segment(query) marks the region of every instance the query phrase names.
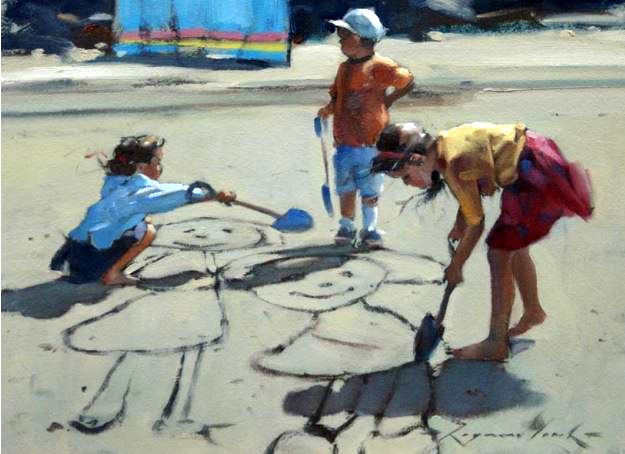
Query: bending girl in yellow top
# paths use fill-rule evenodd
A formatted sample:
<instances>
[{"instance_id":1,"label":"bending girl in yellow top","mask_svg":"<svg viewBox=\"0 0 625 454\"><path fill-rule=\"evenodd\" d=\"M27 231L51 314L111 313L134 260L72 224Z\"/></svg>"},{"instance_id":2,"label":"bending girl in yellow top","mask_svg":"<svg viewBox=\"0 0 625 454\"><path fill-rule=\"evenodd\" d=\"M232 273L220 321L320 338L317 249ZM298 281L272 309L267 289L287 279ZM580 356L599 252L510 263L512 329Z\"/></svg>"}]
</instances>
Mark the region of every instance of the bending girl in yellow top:
<instances>
[{"instance_id":1,"label":"bending girl in yellow top","mask_svg":"<svg viewBox=\"0 0 625 454\"><path fill-rule=\"evenodd\" d=\"M508 355L507 343L509 337L518 335L543 322L546 315L539 302L535 266L529 254L529 246L545 236L560 217L576 215L588 220L592 212L590 181L586 172L577 164L567 162L554 141L527 129L523 124L499 125L488 123L465 124L440 133L436 139L412 123L390 125L384 129L377 144L380 154L372 162L372 172L385 172L393 178L402 178L405 184L426 189L425 199L430 201L447 184L457 200L459 208L455 224L449 234L450 239L459 241L455 254L445 273L448 283L456 285L463 281L462 269L483 232L485 219L480 197L493 195L497 188L503 188L501 200L501 213L487 239L491 279L492 310L489 336L484 341L453 351L454 356L465 359L504 360ZM509 329L510 314L514 298L515 281L519 288L525 312L517 325Z\"/></svg>"}]
</instances>

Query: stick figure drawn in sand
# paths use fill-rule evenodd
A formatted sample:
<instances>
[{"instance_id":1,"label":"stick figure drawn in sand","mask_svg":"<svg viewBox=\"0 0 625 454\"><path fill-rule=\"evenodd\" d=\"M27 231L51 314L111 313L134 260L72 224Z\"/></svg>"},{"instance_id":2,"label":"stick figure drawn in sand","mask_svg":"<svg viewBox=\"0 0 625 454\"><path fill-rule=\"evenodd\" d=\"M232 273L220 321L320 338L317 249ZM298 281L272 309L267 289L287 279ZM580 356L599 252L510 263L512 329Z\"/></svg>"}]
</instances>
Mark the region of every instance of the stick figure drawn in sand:
<instances>
[{"instance_id":1,"label":"stick figure drawn in sand","mask_svg":"<svg viewBox=\"0 0 625 454\"><path fill-rule=\"evenodd\" d=\"M251 290L263 301L292 310L310 312L311 320L309 326L272 349L257 354L252 361L253 367L270 375L299 377L324 383L303 392L290 392L284 404L287 413L307 417L303 431L288 431L280 434L268 448L266 452L295 452L314 447L334 453L337 438L351 427L361 415L374 416L373 424L364 434L361 448L377 437L406 441L405 437L424 437L428 443L432 435L426 420L434 410L434 395L433 370L429 363L416 363L413 348L419 323L425 312L434 310L441 296L442 265L428 257L407 255L387 250L381 250L365 254L346 251L341 254L336 248L303 248L241 258L224 267L224 282L230 287ZM477 365L478 371L467 375L476 377L498 375L497 382L503 384L520 396L527 396L522 383L514 378L502 379L503 370L483 370L479 367L499 367ZM393 416L414 416L413 423L401 426L383 427L382 423ZM463 373L457 364L444 364L445 376L440 383L454 382L456 376ZM343 421L337 423L336 417L324 423L323 417L345 413ZM443 392L455 392L454 386L445 384ZM533 394L524 401L535 401Z\"/></svg>"},{"instance_id":2,"label":"stick figure drawn in sand","mask_svg":"<svg viewBox=\"0 0 625 454\"><path fill-rule=\"evenodd\" d=\"M429 308L427 304L415 308L415 301L435 301L435 296L440 290L441 265L428 257L400 254L385 249L366 254L354 253L347 249L341 252L334 248L315 247L281 251L242 258L224 266L224 280L227 287L251 290L261 300L290 310L310 312L311 320L309 326L275 348L260 353L253 360L253 365L257 370L274 375L285 375L326 381L329 390L336 380L387 370L414 360L413 343L421 310ZM333 441L336 436L351 425L356 417L354 413L330 435L331 430L318 423L324 410L325 399L321 399L318 408L312 411L306 429ZM364 399L385 400L393 386L385 382L386 390L374 380L373 384L360 389ZM276 440L272 449L285 444ZM400 313L410 314L410 320ZM401 381L400 373L395 379Z\"/></svg>"},{"instance_id":3,"label":"stick figure drawn in sand","mask_svg":"<svg viewBox=\"0 0 625 454\"><path fill-rule=\"evenodd\" d=\"M228 324L225 309L220 299L218 279L214 271L216 255L224 251L253 248L267 244L274 240L261 226L237 221L201 218L162 226L158 251L136 265L134 273L142 278L144 288L156 290L127 301L102 314L79 323L67 329L63 334L65 344L73 350L94 355L112 355L116 358L98 390L90 401L70 424L78 430L96 434L124 420L133 375L150 373L139 367L142 355L155 357L179 355L179 364L170 394L152 428L158 432L168 429L173 431L201 435L210 440L210 429L229 425L197 423L190 418L194 394L206 350L217 347L226 340Z\"/></svg>"}]
</instances>

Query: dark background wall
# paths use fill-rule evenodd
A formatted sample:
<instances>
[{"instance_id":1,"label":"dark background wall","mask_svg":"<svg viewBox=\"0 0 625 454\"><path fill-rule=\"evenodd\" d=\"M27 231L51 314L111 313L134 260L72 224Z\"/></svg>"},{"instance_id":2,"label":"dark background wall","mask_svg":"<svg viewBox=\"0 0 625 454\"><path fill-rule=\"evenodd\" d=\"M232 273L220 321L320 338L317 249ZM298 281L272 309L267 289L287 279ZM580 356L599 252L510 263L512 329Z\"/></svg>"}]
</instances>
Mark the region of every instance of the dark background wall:
<instances>
[{"instance_id":1,"label":"dark background wall","mask_svg":"<svg viewBox=\"0 0 625 454\"><path fill-rule=\"evenodd\" d=\"M374 7L391 34L404 34L414 40L423 39L427 31L438 28L469 26L463 30L496 29L505 25L522 23L527 27L541 28L540 18L548 14L563 12L602 12L611 6L625 0L598 0L592 1L574 0L350 0L290 0L292 40L297 43L326 34L330 31L325 20L342 17L350 8L363 7ZM42 48L49 53L60 53L76 45L80 47L92 47L101 41L110 44L113 38L111 31L112 20L88 18L96 13L114 14L115 0L2 0L2 50L20 49L26 52L36 48Z\"/></svg>"}]
</instances>

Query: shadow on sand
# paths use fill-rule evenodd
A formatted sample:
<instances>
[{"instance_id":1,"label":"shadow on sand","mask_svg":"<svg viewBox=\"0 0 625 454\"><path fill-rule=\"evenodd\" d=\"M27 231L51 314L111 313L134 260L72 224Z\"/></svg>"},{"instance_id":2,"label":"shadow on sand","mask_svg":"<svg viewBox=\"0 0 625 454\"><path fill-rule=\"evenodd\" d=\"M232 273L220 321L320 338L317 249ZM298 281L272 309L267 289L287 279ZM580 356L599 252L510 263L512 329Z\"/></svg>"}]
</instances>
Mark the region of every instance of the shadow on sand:
<instances>
[{"instance_id":1,"label":"shadow on sand","mask_svg":"<svg viewBox=\"0 0 625 454\"><path fill-rule=\"evenodd\" d=\"M253 71L273 67L282 67L286 64L274 64L259 60L246 60L233 58L217 59L208 58L204 56L168 55L143 54L145 55L139 55L118 57L111 55L103 56L89 62L90 65L105 64L142 64L148 66L169 66L194 68L219 71L220 70L242 70Z\"/></svg>"},{"instance_id":2,"label":"shadow on sand","mask_svg":"<svg viewBox=\"0 0 625 454\"><path fill-rule=\"evenodd\" d=\"M98 283L92 283L79 285L71 283L63 279L51 281L20 289L2 289L2 312L12 312L19 313L24 316L39 319L48 319L60 317L70 310L73 305L78 303L85 304L94 304L101 301L107 297L113 289Z\"/></svg>"},{"instance_id":3,"label":"shadow on sand","mask_svg":"<svg viewBox=\"0 0 625 454\"><path fill-rule=\"evenodd\" d=\"M379 436L379 425L385 418L414 417L414 422L394 433L386 434L386 438L401 438L418 429L425 429L432 434L427 421L433 415L447 416L456 419L481 416L514 407L528 407L540 405L546 396L530 389L527 381L508 373L504 364L450 359L440 366L433 376L429 364L411 363L379 372L350 377L338 390L333 381L326 385L316 385L304 390L288 393L283 403L285 413L306 417L307 421L302 430L292 430L281 433L266 449L265 454L295 452L303 446L313 446L328 452L339 452L335 440L361 416L374 416L377 428L370 433L371 437ZM340 423L332 416L343 413L344 417Z\"/></svg>"},{"instance_id":4,"label":"shadow on sand","mask_svg":"<svg viewBox=\"0 0 625 454\"><path fill-rule=\"evenodd\" d=\"M333 390L331 385L315 385L305 390L288 393L283 403L284 410L290 414L308 417L320 417L344 412L359 415L369 415L381 417L396 417L421 415L432 404L432 414L459 418L485 415L509 408L523 406L535 406L544 402L544 395L530 389L528 382L507 372L505 364L498 363L449 359L441 365L431 385L428 376L427 365L418 363L408 364L383 371L349 378L339 390Z\"/></svg>"}]
</instances>

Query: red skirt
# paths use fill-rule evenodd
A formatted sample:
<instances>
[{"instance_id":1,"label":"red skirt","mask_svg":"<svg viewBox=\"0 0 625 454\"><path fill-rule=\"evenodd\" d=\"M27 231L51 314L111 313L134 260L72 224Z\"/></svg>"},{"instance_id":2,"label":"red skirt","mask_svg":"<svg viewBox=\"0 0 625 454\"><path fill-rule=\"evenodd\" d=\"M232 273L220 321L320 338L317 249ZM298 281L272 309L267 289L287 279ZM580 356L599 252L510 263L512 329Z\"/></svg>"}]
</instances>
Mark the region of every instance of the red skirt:
<instances>
[{"instance_id":1,"label":"red skirt","mask_svg":"<svg viewBox=\"0 0 625 454\"><path fill-rule=\"evenodd\" d=\"M546 236L557 220L564 216L579 216L586 220L590 218L593 210L591 185L588 172L578 163L569 163L564 157L554 141L531 131L527 131L527 141L519 159L517 180L512 184L503 188L501 203L501 213L486 240L490 248L506 250L517 250L528 246Z\"/></svg>"}]
</instances>

